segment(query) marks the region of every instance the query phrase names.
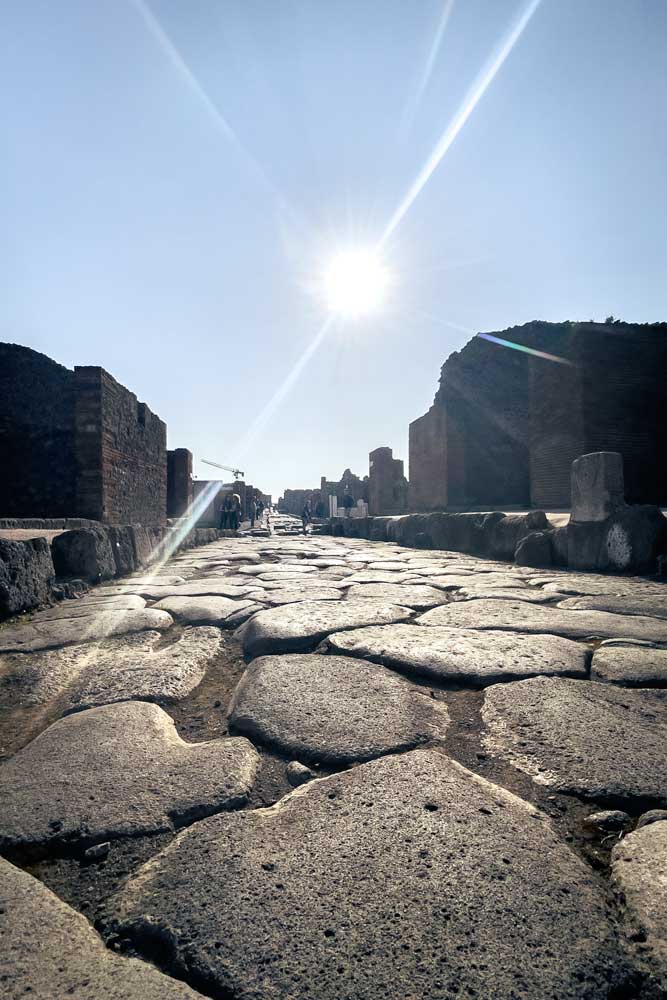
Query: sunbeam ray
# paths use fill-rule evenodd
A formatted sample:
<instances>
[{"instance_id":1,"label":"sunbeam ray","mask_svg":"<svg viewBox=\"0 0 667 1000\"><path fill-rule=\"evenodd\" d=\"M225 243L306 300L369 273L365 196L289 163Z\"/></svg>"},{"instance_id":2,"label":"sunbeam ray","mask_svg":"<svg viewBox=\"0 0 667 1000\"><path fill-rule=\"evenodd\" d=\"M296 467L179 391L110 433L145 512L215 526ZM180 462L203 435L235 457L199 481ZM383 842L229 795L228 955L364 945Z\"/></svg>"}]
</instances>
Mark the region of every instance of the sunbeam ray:
<instances>
[{"instance_id":1,"label":"sunbeam ray","mask_svg":"<svg viewBox=\"0 0 667 1000\"><path fill-rule=\"evenodd\" d=\"M408 132L421 103L421 101L430 81L440 50L445 32L454 6L454 0L444 0L443 8L419 81L415 94L409 102L404 112L400 131L404 134Z\"/></svg>"},{"instance_id":2,"label":"sunbeam ray","mask_svg":"<svg viewBox=\"0 0 667 1000\"><path fill-rule=\"evenodd\" d=\"M246 455L250 447L257 439L273 414L292 389L307 364L325 339L334 321L334 315L329 315L288 374L269 400L250 425L244 436L237 445L236 452L241 459Z\"/></svg>"},{"instance_id":3,"label":"sunbeam ray","mask_svg":"<svg viewBox=\"0 0 667 1000\"><path fill-rule=\"evenodd\" d=\"M439 165L447 151L499 71L540 4L542 0L529 0L522 12L486 66L478 76L459 109L456 113L387 224L380 239L379 248L383 247Z\"/></svg>"}]
</instances>

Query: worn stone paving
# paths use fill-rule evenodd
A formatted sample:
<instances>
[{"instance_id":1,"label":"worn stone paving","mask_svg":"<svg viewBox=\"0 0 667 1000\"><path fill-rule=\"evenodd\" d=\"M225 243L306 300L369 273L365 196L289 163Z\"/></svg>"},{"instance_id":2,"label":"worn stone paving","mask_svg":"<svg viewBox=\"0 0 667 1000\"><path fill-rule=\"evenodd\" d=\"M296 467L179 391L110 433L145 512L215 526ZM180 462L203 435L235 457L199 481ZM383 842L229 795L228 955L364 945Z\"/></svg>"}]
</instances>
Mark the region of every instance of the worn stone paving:
<instances>
[{"instance_id":1,"label":"worn stone paving","mask_svg":"<svg viewBox=\"0 0 667 1000\"><path fill-rule=\"evenodd\" d=\"M93 588L84 597L0 625L0 800L1 905L0 970L3 997L202 996L232 1000L519 998L658 999L667 988L667 587L660 580L529 569L451 552L412 550L385 543L298 534L295 521L283 517L270 537L238 536L182 553L155 570Z\"/></svg>"}]
</instances>

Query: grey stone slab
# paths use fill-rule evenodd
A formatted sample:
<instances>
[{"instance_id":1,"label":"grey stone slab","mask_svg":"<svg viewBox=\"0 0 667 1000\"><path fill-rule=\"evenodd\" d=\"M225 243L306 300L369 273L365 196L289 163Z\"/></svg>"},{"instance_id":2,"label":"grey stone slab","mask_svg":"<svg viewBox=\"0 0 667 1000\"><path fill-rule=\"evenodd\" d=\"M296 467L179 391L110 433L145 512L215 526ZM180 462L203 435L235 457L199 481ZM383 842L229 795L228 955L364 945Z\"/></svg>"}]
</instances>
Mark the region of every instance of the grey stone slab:
<instances>
[{"instance_id":1,"label":"grey stone slab","mask_svg":"<svg viewBox=\"0 0 667 1000\"><path fill-rule=\"evenodd\" d=\"M196 967L210 983L210 993L245 1000L342 1000L416 1000L457 996L517 1000L581 1000L584 983L587 1000L603 1000L622 995L628 974L608 917L601 885L588 867L556 837L548 821L525 802L468 771L435 750L418 750L377 760L301 787L272 807L208 819L191 828L129 879L109 903L120 933L141 949L147 927L156 928L180 971Z\"/></svg>"},{"instance_id":2,"label":"grey stone slab","mask_svg":"<svg viewBox=\"0 0 667 1000\"><path fill-rule=\"evenodd\" d=\"M333 588L321 586L313 587L304 586L298 589L289 587L267 590L261 599L267 604L273 606L301 602L305 600L313 601L333 601L342 599L343 591L339 588Z\"/></svg>"},{"instance_id":3,"label":"grey stone slab","mask_svg":"<svg viewBox=\"0 0 667 1000\"><path fill-rule=\"evenodd\" d=\"M667 805L667 692L623 689L590 681L539 677L506 685L494 685L485 691L483 719L487 728L484 744L491 753L505 759L532 776L534 780L562 792L615 807Z\"/></svg>"},{"instance_id":4,"label":"grey stone slab","mask_svg":"<svg viewBox=\"0 0 667 1000\"><path fill-rule=\"evenodd\" d=\"M0 652L28 652L100 640L116 635L121 635L153 629L163 631L169 628L173 623L172 617L164 611L148 608L140 611L116 612L108 612L90 617L49 621L35 624L23 623L0 628Z\"/></svg>"},{"instance_id":5,"label":"grey stone slab","mask_svg":"<svg viewBox=\"0 0 667 1000\"><path fill-rule=\"evenodd\" d=\"M555 596L537 588L523 587L515 587L511 589L464 587L452 594L452 600L484 599L522 601L541 604L553 602Z\"/></svg>"},{"instance_id":6,"label":"grey stone slab","mask_svg":"<svg viewBox=\"0 0 667 1000\"><path fill-rule=\"evenodd\" d=\"M531 583L544 586L545 591L557 594L571 594L575 596L598 595L603 596L626 595L655 592L655 586L629 578L609 576L597 576L593 574L580 574L562 575L555 578L532 578Z\"/></svg>"},{"instance_id":7,"label":"grey stone slab","mask_svg":"<svg viewBox=\"0 0 667 1000\"><path fill-rule=\"evenodd\" d=\"M371 599L383 601L420 610L434 607L447 602L448 599L444 591L426 585L412 584L353 584L347 592L349 600Z\"/></svg>"},{"instance_id":8,"label":"grey stone slab","mask_svg":"<svg viewBox=\"0 0 667 1000\"><path fill-rule=\"evenodd\" d=\"M323 639L332 632L377 624L385 624L408 619L412 613L409 608L370 600L329 602L306 601L261 611L245 625L242 638L244 653L251 658L276 653L311 651Z\"/></svg>"},{"instance_id":9,"label":"grey stone slab","mask_svg":"<svg viewBox=\"0 0 667 1000\"><path fill-rule=\"evenodd\" d=\"M244 804L253 783L259 759L251 744L243 738L188 744L179 738L172 719L158 706L144 702L123 702L69 715L55 723L0 767L0 797L4 805L0 817L0 849L28 851L56 849L62 844L89 844L120 837L169 830L215 812Z\"/></svg>"},{"instance_id":10,"label":"grey stone slab","mask_svg":"<svg viewBox=\"0 0 667 1000\"><path fill-rule=\"evenodd\" d=\"M349 657L327 657L316 654L259 657L250 664L237 687L230 705L230 723L235 731L301 759L331 763L352 763L444 740L449 716L444 705L380 665Z\"/></svg>"},{"instance_id":11,"label":"grey stone slab","mask_svg":"<svg viewBox=\"0 0 667 1000\"><path fill-rule=\"evenodd\" d=\"M155 637L161 638L159 633L140 633L112 652L85 657L93 662L85 664L66 695L67 711L80 710L121 701L146 701L167 705L187 697L202 681L208 667L220 650L221 636L219 628L205 627L186 628L174 642L166 646L158 646ZM152 637L149 643L143 639L147 634Z\"/></svg>"},{"instance_id":12,"label":"grey stone slab","mask_svg":"<svg viewBox=\"0 0 667 1000\"><path fill-rule=\"evenodd\" d=\"M144 575L131 576L126 579L127 585L138 586L142 585L151 586L157 585L168 586L179 585L186 582L183 576L172 574L152 574Z\"/></svg>"},{"instance_id":13,"label":"grey stone slab","mask_svg":"<svg viewBox=\"0 0 667 1000\"><path fill-rule=\"evenodd\" d=\"M242 602L245 606L231 615L224 621L224 629L235 629L241 626L260 611L265 610L266 605L252 601L253 602Z\"/></svg>"},{"instance_id":14,"label":"grey stone slab","mask_svg":"<svg viewBox=\"0 0 667 1000\"><path fill-rule=\"evenodd\" d=\"M360 584L387 584L394 585L401 584L413 579L415 574L408 572L396 573L398 572L385 572L377 570L365 570L360 572L356 572L346 578L347 585Z\"/></svg>"},{"instance_id":15,"label":"grey stone slab","mask_svg":"<svg viewBox=\"0 0 667 1000\"><path fill-rule=\"evenodd\" d=\"M294 575L300 575L317 574L318 568L310 563L267 562L251 566L242 566L237 569L238 574L246 576L257 576L267 573L279 574L286 573L290 573Z\"/></svg>"},{"instance_id":16,"label":"grey stone slab","mask_svg":"<svg viewBox=\"0 0 667 1000\"><path fill-rule=\"evenodd\" d=\"M595 610L628 615L636 615L667 619L667 586L664 594L635 594L600 596L569 597L559 602L559 607L580 610ZM664 634L664 641L667 642L667 622L663 624Z\"/></svg>"},{"instance_id":17,"label":"grey stone slab","mask_svg":"<svg viewBox=\"0 0 667 1000\"><path fill-rule=\"evenodd\" d=\"M236 585L225 578L211 578L201 577L200 579L179 585L169 586L147 586L139 589L142 595L154 600L175 596L182 597L224 597L236 599L245 597L248 592L256 586L255 580L248 580L241 586Z\"/></svg>"},{"instance_id":18,"label":"grey stone slab","mask_svg":"<svg viewBox=\"0 0 667 1000\"><path fill-rule=\"evenodd\" d=\"M372 571L397 572L405 572L407 567L407 558L404 560L396 560L398 559L376 561L368 564L368 569Z\"/></svg>"},{"instance_id":19,"label":"grey stone slab","mask_svg":"<svg viewBox=\"0 0 667 1000\"><path fill-rule=\"evenodd\" d=\"M30 618L31 624L47 621L88 617L115 612L121 613L133 610L142 610L146 605L146 601L138 595L129 595L121 597L110 597L105 600L87 601L83 599L65 601L52 608L34 613Z\"/></svg>"},{"instance_id":20,"label":"grey stone slab","mask_svg":"<svg viewBox=\"0 0 667 1000\"><path fill-rule=\"evenodd\" d=\"M437 626L518 631L529 633L548 633L582 639L593 637L612 638L636 638L659 642L665 638L665 624L662 620L638 616L620 615L599 611L572 610L537 605L522 601L480 599L448 603L423 614L416 620L423 626Z\"/></svg>"},{"instance_id":21,"label":"grey stone slab","mask_svg":"<svg viewBox=\"0 0 667 1000\"><path fill-rule=\"evenodd\" d=\"M247 608L253 602L249 600L240 601L218 596L173 596L164 599L153 605L154 609L165 611L180 621L186 622L190 624L204 624L219 625L232 615Z\"/></svg>"},{"instance_id":22,"label":"grey stone slab","mask_svg":"<svg viewBox=\"0 0 667 1000\"><path fill-rule=\"evenodd\" d=\"M539 675L587 677L590 653L584 646L568 639L549 635L526 635L496 631L481 631L432 627L425 629L413 624L395 624L363 628L331 635L323 642L323 650L367 659L410 674L422 675L444 681L480 686Z\"/></svg>"},{"instance_id":23,"label":"grey stone slab","mask_svg":"<svg viewBox=\"0 0 667 1000\"><path fill-rule=\"evenodd\" d=\"M632 687L667 687L667 649L655 648L648 645L609 645L604 643L594 652L591 668L591 679Z\"/></svg>"},{"instance_id":24,"label":"grey stone slab","mask_svg":"<svg viewBox=\"0 0 667 1000\"><path fill-rule=\"evenodd\" d=\"M162 633L152 630L107 639L97 642L31 653L13 653L0 655L0 703L6 708L22 708L48 704L76 685L84 674L92 682L114 689L117 674L122 685L128 685L123 700L136 697L140 700L158 700L136 695L140 685L144 684L143 690L147 695L149 679L156 692L161 682L165 687L176 683L176 677L186 678L194 668L193 656L187 656L185 662L161 674L169 659L162 656L172 650L175 655L190 648L190 642L183 644L185 636L197 632L200 639L205 632L213 646L213 635L221 636L217 628L185 629L182 636L161 651L156 650L157 644L165 641Z\"/></svg>"},{"instance_id":25,"label":"grey stone slab","mask_svg":"<svg viewBox=\"0 0 667 1000\"><path fill-rule=\"evenodd\" d=\"M627 937L638 964L650 974L662 992L656 995L667 995L667 820L646 825L627 836L615 846L612 852L612 879L618 889Z\"/></svg>"},{"instance_id":26,"label":"grey stone slab","mask_svg":"<svg viewBox=\"0 0 667 1000\"><path fill-rule=\"evenodd\" d=\"M29 997L35 1000L54 1000L70 996L83 1000L193 1000L202 996L186 985L163 974L151 965L137 959L121 957L107 948L85 917L64 903L42 883L4 859L0 859L0 961L3 997L7 1000Z\"/></svg>"}]
</instances>

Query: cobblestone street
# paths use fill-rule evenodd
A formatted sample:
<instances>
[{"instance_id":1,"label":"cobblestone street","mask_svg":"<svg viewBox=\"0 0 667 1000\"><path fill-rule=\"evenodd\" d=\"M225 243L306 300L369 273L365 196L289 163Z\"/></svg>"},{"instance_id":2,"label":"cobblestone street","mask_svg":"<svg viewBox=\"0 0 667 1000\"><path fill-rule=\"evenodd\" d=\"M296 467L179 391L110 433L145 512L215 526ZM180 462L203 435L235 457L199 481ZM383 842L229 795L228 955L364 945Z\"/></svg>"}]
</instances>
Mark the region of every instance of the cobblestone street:
<instances>
[{"instance_id":1,"label":"cobblestone street","mask_svg":"<svg viewBox=\"0 0 667 1000\"><path fill-rule=\"evenodd\" d=\"M2 974L11 996L286 998L630 998L660 998L667 990L665 856L667 821L667 589L656 579L532 569L456 553L297 533L295 519L277 518L271 536L227 538L176 556L158 570L93 587L80 597L0 626L1 818Z\"/></svg>"}]
</instances>

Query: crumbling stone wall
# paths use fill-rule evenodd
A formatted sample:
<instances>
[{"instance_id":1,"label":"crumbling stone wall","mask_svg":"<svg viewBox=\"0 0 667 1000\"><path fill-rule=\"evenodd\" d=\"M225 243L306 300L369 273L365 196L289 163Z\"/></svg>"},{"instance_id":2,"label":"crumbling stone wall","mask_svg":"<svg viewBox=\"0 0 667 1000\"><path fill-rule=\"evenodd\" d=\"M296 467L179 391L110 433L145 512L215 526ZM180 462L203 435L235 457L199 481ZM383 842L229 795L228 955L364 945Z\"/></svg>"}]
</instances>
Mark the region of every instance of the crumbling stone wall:
<instances>
[{"instance_id":1,"label":"crumbling stone wall","mask_svg":"<svg viewBox=\"0 0 667 1000\"><path fill-rule=\"evenodd\" d=\"M166 522L167 492L166 426L148 407L100 367L77 366L75 370L76 384L75 443L79 472L77 486L77 508L80 515L113 524L140 523L147 525L161 525Z\"/></svg>"},{"instance_id":2,"label":"crumbling stone wall","mask_svg":"<svg viewBox=\"0 0 667 1000\"><path fill-rule=\"evenodd\" d=\"M667 466L656 458L666 452L667 436L664 414L664 372L667 366L667 324L652 325L534 322L492 335L515 345L514 349L478 336L444 362L433 408L411 425L410 444L411 508L428 511L442 507L490 507L507 506L568 507L570 498L570 465L579 454L595 451L620 451L624 456L627 499L631 502L667 503Z\"/></svg>"},{"instance_id":3,"label":"crumbling stone wall","mask_svg":"<svg viewBox=\"0 0 667 1000\"><path fill-rule=\"evenodd\" d=\"M405 512L407 505L408 485L404 475L403 461L393 458L392 448L386 447L380 447L371 452L369 456L369 464L370 468L368 485L369 513L373 515L386 514L399 514Z\"/></svg>"},{"instance_id":4,"label":"crumbling stone wall","mask_svg":"<svg viewBox=\"0 0 667 1000\"><path fill-rule=\"evenodd\" d=\"M10 517L65 517L75 513L76 467L73 436L75 403L74 373L44 355L21 345L0 343L0 515Z\"/></svg>"}]
</instances>

